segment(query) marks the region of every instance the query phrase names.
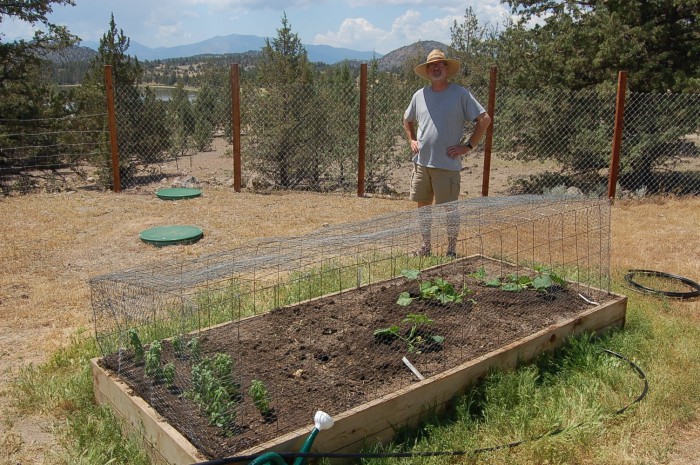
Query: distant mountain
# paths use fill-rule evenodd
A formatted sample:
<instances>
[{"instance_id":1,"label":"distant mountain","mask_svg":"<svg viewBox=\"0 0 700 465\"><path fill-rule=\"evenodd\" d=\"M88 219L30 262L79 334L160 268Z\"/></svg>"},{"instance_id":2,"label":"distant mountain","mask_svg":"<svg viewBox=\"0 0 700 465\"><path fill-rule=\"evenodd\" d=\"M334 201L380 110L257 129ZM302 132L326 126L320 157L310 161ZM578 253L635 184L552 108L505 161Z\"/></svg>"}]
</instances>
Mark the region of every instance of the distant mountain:
<instances>
[{"instance_id":1,"label":"distant mountain","mask_svg":"<svg viewBox=\"0 0 700 465\"><path fill-rule=\"evenodd\" d=\"M419 41L400 48L383 55L376 52L360 51L323 45L305 45L310 61L318 63L333 64L345 61L358 66L360 62L368 62L375 58L379 61L379 70L399 72L405 63L417 63L425 59L431 50L436 49L447 51L449 47L443 43L435 41ZM151 60L233 54L245 54L253 57L257 56L265 43L265 38L251 35L239 35L234 34L223 37L216 37L194 44L171 47L161 47L153 49L132 41L127 53L142 60ZM75 46L65 50L47 55L50 60L57 63L73 61L88 61L97 54L98 43L83 42L83 46Z\"/></svg>"},{"instance_id":2,"label":"distant mountain","mask_svg":"<svg viewBox=\"0 0 700 465\"><path fill-rule=\"evenodd\" d=\"M97 55L97 52L91 48L84 46L72 46L61 50L46 52L42 57L56 64L72 62L85 62L90 61L93 57Z\"/></svg>"},{"instance_id":3,"label":"distant mountain","mask_svg":"<svg viewBox=\"0 0 700 465\"><path fill-rule=\"evenodd\" d=\"M127 53L141 60L152 60L187 57L201 55L214 55L232 53L242 53L250 51L258 51L265 46L265 37L246 35L233 34L225 36L218 36L199 42L191 44L169 47L150 48L132 40ZM310 45L304 44L311 62L320 62L328 64L333 64L347 60L369 61L373 58L380 58L382 55L375 52L354 50L323 45ZM92 46L97 49L98 43L85 43L85 45Z\"/></svg>"},{"instance_id":4,"label":"distant mountain","mask_svg":"<svg viewBox=\"0 0 700 465\"><path fill-rule=\"evenodd\" d=\"M445 52L448 50L448 45L435 41L419 41L412 44L400 48L390 52L383 56L379 60L379 69L382 71L399 72L405 63L416 62L416 64L424 62L429 52L435 49L439 49Z\"/></svg>"}]
</instances>

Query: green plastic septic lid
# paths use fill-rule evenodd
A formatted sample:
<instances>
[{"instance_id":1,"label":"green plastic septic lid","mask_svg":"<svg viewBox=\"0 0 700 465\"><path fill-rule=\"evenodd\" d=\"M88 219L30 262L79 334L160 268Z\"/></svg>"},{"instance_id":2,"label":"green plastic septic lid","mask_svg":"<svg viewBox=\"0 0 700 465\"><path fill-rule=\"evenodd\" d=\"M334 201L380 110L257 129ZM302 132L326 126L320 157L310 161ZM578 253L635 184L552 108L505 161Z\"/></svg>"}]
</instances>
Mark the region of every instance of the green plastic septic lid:
<instances>
[{"instance_id":1,"label":"green plastic septic lid","mask_svg":"<svg viewBox=\"0 0 700 465\"><path fill-rule=\"evenodd\" d=\"M191 226L173 225L175 226L163 226L151 228L140 233L140 238L143 242L160 247L169 245L184 244L190 244L196 242L203 237L203 232L201 229Z\"/></svg>"},{"instance_id":2,"label":"green plastic septic lid","mask_svg":"<svg viewBox=\"0 0 700 465\"><path fill-rule=\"evenodd\" d=\"M165 188L157 191L156 194L160 199L167 200L171 200L188 199L198 197L202 194L202 190L194 188Z\"/></svg>"}]
</instances>

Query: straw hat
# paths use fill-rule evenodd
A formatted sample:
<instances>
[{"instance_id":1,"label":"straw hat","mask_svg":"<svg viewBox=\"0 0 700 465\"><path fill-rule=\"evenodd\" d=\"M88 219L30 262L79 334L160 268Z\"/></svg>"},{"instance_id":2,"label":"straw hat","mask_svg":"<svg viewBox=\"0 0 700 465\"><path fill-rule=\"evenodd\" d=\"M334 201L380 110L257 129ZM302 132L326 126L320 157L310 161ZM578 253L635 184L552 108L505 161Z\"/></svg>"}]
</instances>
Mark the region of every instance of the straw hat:
<instances>
[{"instance_id":1,"label":"straw hat","mask_svg":"<svg viewBox=\"0 0 700 465\"><path fill-rule=\"evenodd\" d=\"M444 61L446 64L448 78L456 74L460 69L460 61L455 59L450 59L446 58L444 52L438 49L434 49L429 54L426 62L419 65L414 68L415 73L423 79L430 80L427 73L427 66L434 62Z\"/></svg>"}]
</instances>

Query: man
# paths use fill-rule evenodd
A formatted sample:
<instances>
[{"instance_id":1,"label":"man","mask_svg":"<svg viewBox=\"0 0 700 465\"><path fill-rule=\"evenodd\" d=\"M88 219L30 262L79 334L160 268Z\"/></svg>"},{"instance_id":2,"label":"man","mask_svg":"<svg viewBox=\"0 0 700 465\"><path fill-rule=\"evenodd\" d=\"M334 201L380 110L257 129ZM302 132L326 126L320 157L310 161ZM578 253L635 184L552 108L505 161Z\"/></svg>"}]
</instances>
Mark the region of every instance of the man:
<instances>
[{"instance_id":1,"label":"man","mask_svg":"<svg viewBox=\"0 0 700 465\"><path fill-rule=\"evenodd\" d=\"M418 208L434 204L440 204L458 200L460 188L461 159L477 146L491 122L491 118L468 90L448 81L460 70L460 62L455 59L448 59L442 51L437 49L430 52L426 62L415 67L416 74L430 81L430 86L417 90L404 114L403 126L413 154L414 168L411 181L410 199L416 202ZM458 213L454 210L448 217L447 233L448 239L447 257L455 258L459 223ZM429 217L421 221L423 244L417 255L426 256L431 254L430 224ZM466 122L475 121L474 131L461 145Z\"/></svg>"}]
</instances>

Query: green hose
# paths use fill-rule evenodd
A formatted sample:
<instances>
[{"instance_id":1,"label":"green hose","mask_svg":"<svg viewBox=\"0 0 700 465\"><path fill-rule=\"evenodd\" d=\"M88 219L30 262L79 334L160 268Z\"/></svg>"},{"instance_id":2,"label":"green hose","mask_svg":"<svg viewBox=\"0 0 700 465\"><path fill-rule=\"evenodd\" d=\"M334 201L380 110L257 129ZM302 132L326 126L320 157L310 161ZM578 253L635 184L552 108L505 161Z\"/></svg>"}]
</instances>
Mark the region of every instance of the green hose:
<instances>
[{"instance_id":1,"label":"green hose","mask_svg":"<svg viewBox=\"0 0 700 465\"><path fill-rule=\"evenodd\" d=\"M282 457L276 452L267 452L250 462L250 465L286 465L286 463ZM300 452L305 453L309 452L316 437L319 432L318 428L314 427L310 434L305 441ZM292 465L304 465L306 462L306 457L297 457Z\"/></svg>"},{"instance_id":2,"label":"green hose","mask_svg":"<svg viewBox=\"0 0 700 465\"><path fill-rule=\"evenodd\" d=\"M314 427L310 434L307 438L300 452L304 453L308 453L310 450L315 438L319 432L318 428ZM292 465L304 465L306 462L306 457L297 457Z\"/></svg>"},{"instance_id":3,"label":"green hose","mask_svg":"<svg viewBox=\"0 0 700 465\"><path fill-rule=\"evenodd\" d=\"M278 454L274 452L268 452L261 455L252 461L249 465L263 465L267 464L274 465L286 465L286 463L282 457Z\"/></svg>"}]
</instances>

